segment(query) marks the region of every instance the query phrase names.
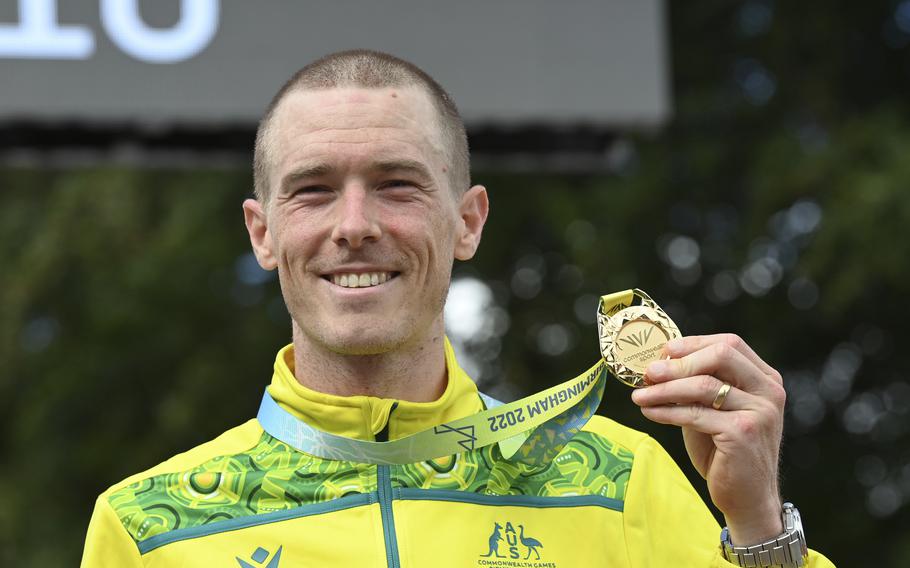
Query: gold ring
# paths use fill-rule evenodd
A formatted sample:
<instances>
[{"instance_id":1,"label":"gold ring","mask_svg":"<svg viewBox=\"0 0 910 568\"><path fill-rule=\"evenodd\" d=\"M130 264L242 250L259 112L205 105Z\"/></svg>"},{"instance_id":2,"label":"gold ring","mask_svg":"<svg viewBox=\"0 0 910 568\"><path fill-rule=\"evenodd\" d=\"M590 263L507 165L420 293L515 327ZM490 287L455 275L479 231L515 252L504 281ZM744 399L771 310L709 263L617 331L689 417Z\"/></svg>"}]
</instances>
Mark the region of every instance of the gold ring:
<instances>
[{"instance_id":1,"label":"gold ring","mask_svg":"<svg viewBox=\"0 0 910 568\"><path fill-rule=\"evenodd\" d=\"M731 388L731 385L727 383L723 383L723 384L719 389L712 403L712 407L717 410L721 410L727 396Z\"/></svg>"}]
</instances>

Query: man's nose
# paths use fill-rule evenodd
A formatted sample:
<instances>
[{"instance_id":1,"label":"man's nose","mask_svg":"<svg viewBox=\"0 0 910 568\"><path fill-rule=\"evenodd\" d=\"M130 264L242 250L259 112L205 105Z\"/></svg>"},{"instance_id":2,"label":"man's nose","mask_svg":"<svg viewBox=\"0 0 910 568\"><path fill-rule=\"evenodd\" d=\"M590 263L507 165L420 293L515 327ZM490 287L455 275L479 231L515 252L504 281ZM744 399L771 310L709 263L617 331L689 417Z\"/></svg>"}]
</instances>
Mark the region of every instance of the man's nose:
<instances>
[{"instance_id":1,"label":"man's nose","mask_svg":"<svg viewBox=\"0 0 910 568\"><path fill-rule=\"evenodd\" d=\"M367 241L377 241L381 235L381 231L376 214L375 208L370 202L370 196L364 187L357 185L353 185L344 189L338 202L337 217L332 234L333 241L341 246L347 246L353 248L359 248Z\"/></svg>"}]
</instances>

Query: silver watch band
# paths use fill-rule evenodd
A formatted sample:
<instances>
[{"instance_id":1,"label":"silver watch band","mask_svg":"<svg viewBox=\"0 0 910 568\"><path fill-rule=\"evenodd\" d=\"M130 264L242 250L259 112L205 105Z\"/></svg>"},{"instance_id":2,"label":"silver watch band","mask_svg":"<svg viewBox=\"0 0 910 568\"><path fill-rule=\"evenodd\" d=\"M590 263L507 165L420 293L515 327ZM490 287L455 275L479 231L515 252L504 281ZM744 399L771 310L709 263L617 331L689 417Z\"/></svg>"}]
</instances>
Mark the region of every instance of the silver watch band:
<instances>
[{"instance_id":1,"label":"silver watch band","mask_svg":"<svg viewBox=\"0 0 910 568\"><path fill-rule=\"evenodd\" d=\"M752 546L734 546L731 540L728 529L724 528L721 535L721 542L725 560L742 567L769 567L798 568L804 566L807 561L808 550L798 510L790 503L784 503L782 517L784 528L784 533L774 539Z\"/></svg>"}]
</instances>

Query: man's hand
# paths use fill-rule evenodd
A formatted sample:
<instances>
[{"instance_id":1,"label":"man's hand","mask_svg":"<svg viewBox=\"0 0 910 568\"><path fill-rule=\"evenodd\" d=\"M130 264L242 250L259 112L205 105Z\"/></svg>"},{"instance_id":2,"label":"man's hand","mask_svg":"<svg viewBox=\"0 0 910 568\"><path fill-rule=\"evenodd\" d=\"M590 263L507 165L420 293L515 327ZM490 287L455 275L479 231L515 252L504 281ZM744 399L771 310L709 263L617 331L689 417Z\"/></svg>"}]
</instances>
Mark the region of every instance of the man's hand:
<instances>
[{"instance_id":1,"label":"man's hand","mask_svg":"<svg viewBox=\"0 0 910 568\"><path fill-rule=\"evenodd\" d=\"M681 426L687 451L697 471L706 479L712 500L724 515L734 544L746 546L756 544L783 533L778 480L778 464L786 395L780 374L766 363L738 336L730 334L685 337L669 342L665 349L670 359L650 363L646 376L649 386L633 391L632 398L647 418L656 422ZM711 406L725 382L732 387L718 410Z\"/></svg>"}]
</instances>

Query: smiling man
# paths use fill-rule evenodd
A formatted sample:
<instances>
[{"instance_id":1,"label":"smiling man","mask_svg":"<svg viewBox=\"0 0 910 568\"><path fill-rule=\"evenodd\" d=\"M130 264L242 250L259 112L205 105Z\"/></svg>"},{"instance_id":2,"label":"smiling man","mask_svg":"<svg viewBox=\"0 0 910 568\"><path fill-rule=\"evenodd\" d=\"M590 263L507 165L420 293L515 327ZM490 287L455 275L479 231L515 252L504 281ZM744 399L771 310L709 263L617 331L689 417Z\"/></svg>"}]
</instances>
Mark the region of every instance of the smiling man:
<instances>
[{"instance_id":1,"label":"smiling man","mask_svg":"<svg viewBox=\"0 0 910 568\"><path fill-rule=\"evenodd\" d=\"M243 202L244 215L254 252L264 269L277 270L292 322L292 343L279 351L259 416L211 441L113 486L99 497L87 538L83 566L481 566L615 566L620 567L829 566L825 557L806 550L797 512L779 499L777 473L784 395L779 375L738 338L727 335L685 338L667 345L669 360L648 368L649 387L635 391L633 399L651 420L682 426L689 453L728 525L721 543L719 526L679 469L652 438L604 418L553 417L546 437L513 437L529 452L508 452L506 442L477 444L475 415L500 403L482 396L458 364L444 334L443 308L454 260L469 260L478 248L489 208L485 187L470 184L466 135L452 100L429 76L409 63L379 52L355 51L332 54L301 69L275 96L256 133L255 198ZM460 436L462 450L441 453L422 441L434 433Z\"/></svg>"},{"instance_id":2,"label":"smiling man","mask_svg":"<svg viewBox=\"0 0 910 568\"><path fill-rule=\"evenodd\" d=\"M257 157L264 179L257 186L257 199L244 202L246 221L257 257L264 268L278 270L284 297L292 318L296 377L303 384L321 392L340 395L367 395L421 402L435 401L445 388L443 309L454 258L467 261L475 252L487 213L487 197L483 186L457 188L468 176L455 165L439 114L425 90L413 84L370 88L347 86L320 90L288 89L275 105L259 138L261 150Z\"/></svg>"}]
</instances>

